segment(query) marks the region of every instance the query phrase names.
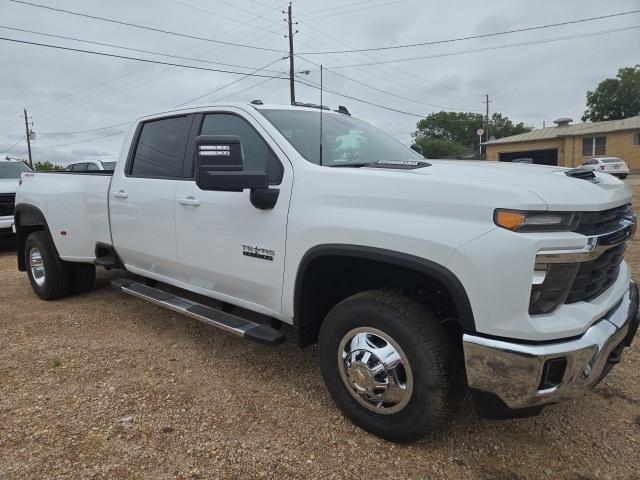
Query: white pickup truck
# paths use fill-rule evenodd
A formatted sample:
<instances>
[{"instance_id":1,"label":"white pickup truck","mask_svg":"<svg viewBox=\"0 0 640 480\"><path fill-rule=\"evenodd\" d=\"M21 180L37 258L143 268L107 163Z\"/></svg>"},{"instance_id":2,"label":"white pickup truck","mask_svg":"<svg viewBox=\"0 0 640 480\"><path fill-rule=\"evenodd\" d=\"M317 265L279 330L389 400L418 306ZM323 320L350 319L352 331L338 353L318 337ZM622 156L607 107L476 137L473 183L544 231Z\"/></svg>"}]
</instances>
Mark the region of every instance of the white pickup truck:
<instances>
[{"instance_id":1,"label":"white pickup truck","mask_svg":"<svg viewBox=\"0 0 640 480\"><path fill-rule=\"evenodd\" d=\"M479 413L490 418L538 414L545 405L574 397L596 385L620 359L623 349L630 345L638 326L638 290L622 257L636 226L629 188L611 175L586 170L492 162L430 161L363 121L351 117L344 107L334 111L314 106L280 106L248 103L177 110L141 118L132 125L114 172L24 173L17 193L15 218L18 262L39 298L50 300L92 289L96 266L126 269L130 274L111 283L122 292L184 314L246 338L268 344L281 343L287 330L301 346L318 343L322 375L333 400L353 422L370 432L393 441L411 441L443 425L467 385Z\"/></svg>"},{"instance_id":2,"label":"white pickup truck","mask_svg":"<svg viewBox=\"0 0 640 480\"><path fill-rule=\"evenodd\" d=\"M16 160L0 160L0 238L13 233L14 215L15 195L22 173L32 171L23 162Z\"/></svg>"}]
</instances>

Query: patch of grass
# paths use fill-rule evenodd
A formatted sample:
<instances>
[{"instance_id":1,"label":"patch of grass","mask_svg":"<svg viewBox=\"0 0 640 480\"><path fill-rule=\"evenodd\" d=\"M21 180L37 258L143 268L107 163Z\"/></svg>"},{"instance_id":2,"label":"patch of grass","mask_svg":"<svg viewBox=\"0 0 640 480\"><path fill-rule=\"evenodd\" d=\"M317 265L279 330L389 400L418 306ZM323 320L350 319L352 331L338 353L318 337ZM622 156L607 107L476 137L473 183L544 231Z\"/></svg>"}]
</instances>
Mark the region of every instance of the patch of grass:
<instances>
[{"instance_id":1,"label":"patch of grass","mask_svg":"<svg viewBox=\"0 0 640 480\"><path fill-rule=\"evenodd\" d=\"M61 366L61 361L59 359L55 359L52 364L53 368L57 368Z\"/></svg>"}]
</instances>

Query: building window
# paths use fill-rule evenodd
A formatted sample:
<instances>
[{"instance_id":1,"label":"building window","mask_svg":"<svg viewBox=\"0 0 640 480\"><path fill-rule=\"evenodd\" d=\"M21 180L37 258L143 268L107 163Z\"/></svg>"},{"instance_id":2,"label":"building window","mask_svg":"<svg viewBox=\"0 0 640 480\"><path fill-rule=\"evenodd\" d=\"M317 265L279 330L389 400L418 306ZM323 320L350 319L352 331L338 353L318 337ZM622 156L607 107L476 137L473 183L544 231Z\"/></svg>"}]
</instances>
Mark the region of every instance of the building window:
<instances>
[{"instance_id":1,"label":"building window","mask_svg":"<svg viewBox=\"0 0 640 480\"><path fill-rule=\"evenodd\" d=\"M606 136L601 136L599 137L589 137L583 138L582 151L582 156L594 156L605 155L606 145Z\"/></svg>"},{"instance_id":2,"label":"building window","mask_svg":"<svg viewBox=\"0 0 640 480\"><path fill-rule=\"evenodd\" d=\"M634 139L634 144L640 146L640 132L639 132L635 134Z\"/></svg>"}]
</instances>

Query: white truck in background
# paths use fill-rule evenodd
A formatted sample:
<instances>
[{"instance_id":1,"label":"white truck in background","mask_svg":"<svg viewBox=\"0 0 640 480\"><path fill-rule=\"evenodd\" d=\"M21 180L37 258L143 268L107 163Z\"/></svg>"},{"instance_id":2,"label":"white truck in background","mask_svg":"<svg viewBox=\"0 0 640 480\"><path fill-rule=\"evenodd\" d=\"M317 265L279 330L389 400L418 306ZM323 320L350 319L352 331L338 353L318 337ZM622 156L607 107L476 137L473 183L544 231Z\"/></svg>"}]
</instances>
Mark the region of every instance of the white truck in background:
<instances>
[{"instance_id":1,"label":"white truck in background","mask_svg":"<svg viewBox=\"0 0 640 480\"><path fill-rule=\"evenodd\" d=\"M113 171L116 165L116 161L87 160L89 161L78 161L70 163L65 167L65 171L83 172L92 171L105 171L103 170Z\"/></svg>"},{"instance_id":2,"label":"white truck in background","mask_svg":"<svg viewBox=\"0 0 640 480\"><path fill-rule=\"evenodd\" d=\"M14 215L15 195L20 179L22 173L32 171L22 161L14 160L0 160L0 238L13 233Z\"/></svg>"},{"instance_id":3,"label":"white truck in background","mask_svg":"<svg viewBox=\"0 0 640 480\"><path fill-rule=\"evenodd\" d=\"M295 342L303 346L318 343L323 380L336 403L354 424L391 441L412 441L441 426L453 410L463 385L469 387L479 414L495 418L538 414L545 405L577 396L602 380L632 341L638 326L638 292L623 258L627 243L637 227L629 189L617 178L598 172L523 164L428 160L341 108L335 112L314 106L265 105L258 101L247 103L175 110L141 118L132 125L114 172L24 173L17 193L15 218L19 270L26 271L35 293L46 301L92 289L96 266L125 269L132 274L112 282L118 290L266 345L285 341L281 325L290 325ZM202 296L195 302L164 288L165 284ZM248 320L234 306L259 314Z\"/></svg>"}]
</instances>

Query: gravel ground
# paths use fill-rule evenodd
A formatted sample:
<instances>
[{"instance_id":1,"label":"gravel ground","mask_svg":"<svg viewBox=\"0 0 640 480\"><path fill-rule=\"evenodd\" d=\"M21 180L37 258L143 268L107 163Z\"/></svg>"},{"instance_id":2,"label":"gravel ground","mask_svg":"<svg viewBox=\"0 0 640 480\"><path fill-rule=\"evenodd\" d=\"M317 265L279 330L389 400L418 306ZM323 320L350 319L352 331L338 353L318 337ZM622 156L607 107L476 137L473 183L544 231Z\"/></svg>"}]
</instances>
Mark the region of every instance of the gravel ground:
<instances>
[{"instance_id":1,"label":"gravel ground","mask_svg":"<svg viewBox=\"0 0 640 480\"><path fill-rule=\"evenodd\" d=\"M92 293L49 303L39 301L31 291L25 274L17 271L14 253L8 244L0 253L0 479L52 478L165 479L212 478L429 478L516 479L537 478L600 479L639 478L640 420L640 348L636 344L603 384L575 401L547 408L541 416L522 420L487 421L477 418L467 402L450 428L420 442L402 446L387 443L356 428L335 408L322 383L316 348L301 350L290 344L273 348L250 343L111 290L108 282L118 274L100 272L97 287ZM640 279L640 239L629 246L627 259ZM640 186L633 186L639 196Z\"/></svg>"}]
</instances>

